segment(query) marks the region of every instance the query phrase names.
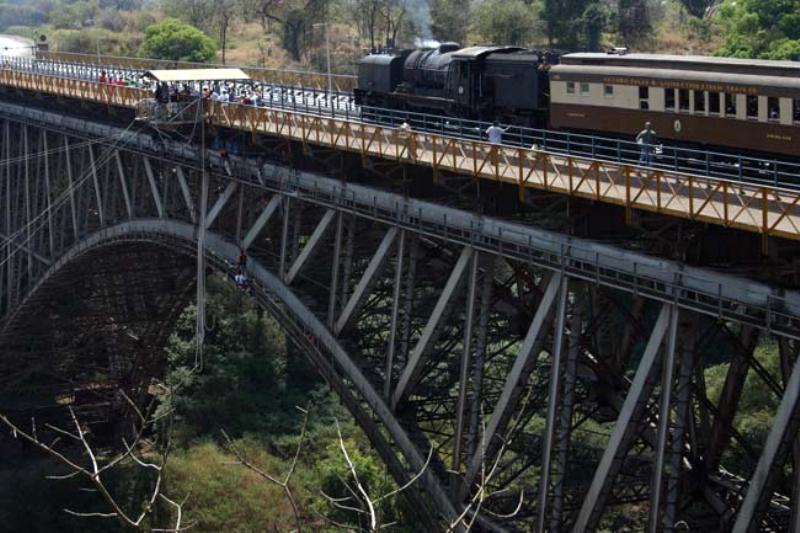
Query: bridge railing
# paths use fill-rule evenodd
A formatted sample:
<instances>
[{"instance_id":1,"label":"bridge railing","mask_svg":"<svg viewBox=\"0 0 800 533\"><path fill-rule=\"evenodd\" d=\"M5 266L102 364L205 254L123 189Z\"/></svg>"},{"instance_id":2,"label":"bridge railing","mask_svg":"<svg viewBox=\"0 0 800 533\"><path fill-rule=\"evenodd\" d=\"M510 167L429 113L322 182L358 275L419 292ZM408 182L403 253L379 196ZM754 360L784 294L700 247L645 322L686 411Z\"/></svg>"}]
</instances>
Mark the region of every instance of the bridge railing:
<instances>
[{"instance_id":1,"label":"bridge railing","mask_svg":"<svg viewBox=\"0 0 800 533\"><path fill-rule=\"evenodd\" d=\"M747 181L800 189L800 163L776 158L746 156L710 150L702 150L677 146L659 145L654 147L653 168L717 177L735 181ZM641 155L641 145L632 140L509 125L503 136L503 144L529 148L534 147L547 152L589 157L593 159L637 165ZM406 122L412 129L471 140L486 141L486 129L493 124L489 122L398 110L361 106L361 113L365 120L389 126L397 127Z\"/></svg>"},{"instance_id":2,"label":"bridge railing","mask_svg":"<svg viewBox=\"0 0 800 533\"><path fill-rule=\"evenodd\" d=\"M139 101L152 96L149 91L138 88L99 83L91 81L72 79L55 76L22 72L6 68L0 68L0 84L13 87L32 91L41 94L50 94L110 105L134 108Z\"/></svg>"},{"instance_id":3,"label":"bridge railing","mask_svg":"<svg viewBox=\"0 0 800 533\"><path fill-rule=\"evenodd\" d=\"M800 192L786 188L716 178L659 168L645 168L623 162L609 161L524 147L492 145L479 141L427 132L407 131L393 127L359 121L335 114L331 116L284 109L208 102L207 115L214 124L251 132L278 136L376 157L432 167L436 171L448 171L517 185L522 197L528 187L623 206L629 217L634 209L648 211L736 228L771 236L800 239ZM107 104L135 108L138 102L150 96L149 92L141 89L0 69L0 84L17 88Z\"/></svg>"},{"instance_id":4,"label":"bridge railing","mask_svg":"<svg viewBox=\"0 0 800 533\"><path fill-rule=\"evenodd\" d=\"M800 193L794 190L715 178L565 154L550 153L540 149L495 145L427 132L411 131L369 123L283 110L210 102L208 115L215 124L248 131L280 136L371 156L430 166L436 171L449 171L518 185L522 197L527 187L624 206L629 213L634 209L655 212L752 231L766 235L800 239Z\"/></svg>"},{"instance_id":5,"label":"bridge railing","mask_svg":"<svg viewBox=\"0 0 800 533\"><path fill-rule=\"evenodd\" d=\"M490 123L444 116L355 105L351 92L340 90L338 84L331 95L327 95L327 85L317 83L301 87L303 82L291 77L267 82L254 82L261 106L277 107L301 112L354 118L389 126L399 126L405 122L415 130L479 141L485 140L485 132ZM748 182L800 189L800 162L772 157L754 157L722 152L663 145L654 150L654 168ZM631 140L510 125L503 137L504 144L521 147L533 147L547 152L589 157L593 159L635 165L639 163L641 146ZM110 78L139 78L143 65L159 61L134 58L119 58L128 61L125 67L115 66L111 63L95 63L97 56L78 54L49 54L62 59L42 60L0 56L0 64L17 70L95 82L103 71ZM165 67L176 62L160 62Z\"/></svg>"},{"instance_id":6,"label":"bridge railing","mask_svg":"<svg viewBox=\"0 0 800 533\"><path fill-rule=\"evenodd\" d=\"M107 55L99 55L57 52L37 52L36 57L42 60L85 65L100 69L114 67L131 70L174 69L188 69L226 67L231 65L164 60ZM323 73L290 69L282 69L244 66L240 68L255 80L287 85L321 89L328 88L328 75ZM356 77L350 75L332 74L331 79L334 90L343 92L352 91L356 83Z\"/></svg>"}]
</instances>

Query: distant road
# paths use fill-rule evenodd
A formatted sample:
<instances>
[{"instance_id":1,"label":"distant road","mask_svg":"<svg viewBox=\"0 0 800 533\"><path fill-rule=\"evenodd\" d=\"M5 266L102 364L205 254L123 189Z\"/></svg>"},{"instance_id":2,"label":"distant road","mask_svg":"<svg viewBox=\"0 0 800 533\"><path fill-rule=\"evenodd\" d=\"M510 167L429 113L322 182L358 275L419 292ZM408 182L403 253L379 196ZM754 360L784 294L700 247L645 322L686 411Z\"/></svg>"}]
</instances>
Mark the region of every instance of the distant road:
<instances>
[{"instance_id":1,"label":"distant road","mask_svg":"<svg viewBox=\"0 0 800 533\"><path fill-rule=\"evenodd\" d=\"M0 55L6 56L29 57L33 55L34 40L12 35L0 35Z\"/></svg>"}]
</instances>

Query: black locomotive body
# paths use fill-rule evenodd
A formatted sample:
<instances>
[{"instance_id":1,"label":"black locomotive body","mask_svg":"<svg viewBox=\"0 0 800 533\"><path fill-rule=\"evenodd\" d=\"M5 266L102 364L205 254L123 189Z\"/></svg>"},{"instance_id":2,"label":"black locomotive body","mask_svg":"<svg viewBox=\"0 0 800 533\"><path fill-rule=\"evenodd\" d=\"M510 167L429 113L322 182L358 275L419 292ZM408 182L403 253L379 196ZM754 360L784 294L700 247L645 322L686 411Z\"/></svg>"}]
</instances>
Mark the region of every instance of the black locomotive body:
<instances>
[{"instance_id":1,"label":"black locomotive body","mask_svg":"<svg viewBox=\"0 0 800 533\"><path fill-rule=\"evenodd\" d=\"M358 87L355 91L356 102L360 105L424 112L444 113L452 116L485 120L499 119L505 122L535 126L544 126L546 122L547 94L547 77L546 68L550 58L541 54L514 47L481 46L462 48L455 43L445 43L436 48L422 49L391 54L372 54L362 59L359 65Z\"/></svg>"}]
</instances>

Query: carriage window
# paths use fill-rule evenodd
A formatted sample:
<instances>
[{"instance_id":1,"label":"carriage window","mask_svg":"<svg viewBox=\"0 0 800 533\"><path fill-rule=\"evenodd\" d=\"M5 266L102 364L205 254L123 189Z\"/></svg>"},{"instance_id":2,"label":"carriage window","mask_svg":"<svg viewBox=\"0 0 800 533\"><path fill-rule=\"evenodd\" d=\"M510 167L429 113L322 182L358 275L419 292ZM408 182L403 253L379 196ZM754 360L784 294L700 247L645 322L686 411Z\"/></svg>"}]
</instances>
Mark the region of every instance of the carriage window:
<instances>
[{"instance_id":1,"label":"carriage window","mask_svg":"<svg viewBox=\"0 0 800 533\"><path fill-rule=\"evenodd\" d=\"M649 87L645 86L639 86L639 92L640 110L649 110Z\"/></svg>"},{"instance_id":2,"label":"carriage window","mask_svg":"<svg viewBox=\"0 0 800 533\"><path fill-rule=\"evenodd\" d=\"M800 99L793 99L793 122L796 123L800 123Z\"/></svg>"},{"instance_id":3,"label":"carriage window","mask_svg":"<svg viewBox=\"0 0 800 533\"><path fill-rule=\"evenodd\" d=\"M780 118L780 112L779 99L776 97L768 97L767 102L767 114L768 120L777 122Z\"/></svg>"},{"instance_id":4,"label":"carriage window","mask_svg":"<svg viewBox=\"0 0 800 533\"><path fill-rule=\"evenodd\" d=\"M610 97L614 95L614 86L612 85L604 85L604 95L608 97Z\"/></svg>"},{"instance_id":5,"label":"carriage window","mask_svg":"<svg viewBox=\"0 0 800 533\"><path fill-rule=\"evenodd\" d=\"M580 90L582 95L586 95L589 93L590 89L590 87L588 83L581 83L580 86Z\"/></svg>"},{"instance_id":6,"label":"carriage window","mask_svg":"<svg viewBox=\"0 0 800 533\"><path fill-rule=\"evenodd\" d=\"M700 91L694 90L694 111L700 113L705 113L705 91Z\"/></svg>"},{"instance_id":7,"label":"carriage window","mask_svg":"<svg viewBox=\"0 0 800 533\"><path fill-rule=\"evenodd\" d=\"M575 92L575 83L573 82L567 82L566 87L566 92L569 94L574 94Z\"/></svg>"},{"instance_id":8,"label":"carriage window","mask_svg":"<svg viewBox=\"0 0 800 533\"><path fill-rule=\"evenodd\" d=\"M729 116L734 116L737 114L736 95L729 93L725 93L725 114Z\"/></svg>"},{"instance_id":9,"label":"carriage window","mask_svg":"<svg viewBox=\"0 0 800 533\"><path fill-rule=\"evenodd\" d=\"M758 97L755 95L747 95L746 100L746 106L747 118L754 119L758 119Z\"/></svg>"},{"instance_id":10,"label":"carriage window","mask_svg":"<svg viewBox=\"0 0 800 533\"><path fill-rule=\"evenodd\" d=\"M665 89L665 108L668 110L675 110L675 93L674 89Z\"/></svg>"},{"instance_id":11,"label":"carriage window","mask_svg":"<svg viewBox=\"0 0 800 533\"><path fill-rule=\"evenodd\" d=\"M679 89L679 109L682 111L689 111L690 107L689 101L689 90L685 89Z\"/></svg>"},{"instance_id":12,"label":"carriage window","mask_svg":"<svg viewBox=\"0 0 800 533\"><path fill-rule=\"evenodd\" d=\"M709 112L712 114L720 114L720 94L716 92L709 92Z\"/></svg>"}]
</instances>

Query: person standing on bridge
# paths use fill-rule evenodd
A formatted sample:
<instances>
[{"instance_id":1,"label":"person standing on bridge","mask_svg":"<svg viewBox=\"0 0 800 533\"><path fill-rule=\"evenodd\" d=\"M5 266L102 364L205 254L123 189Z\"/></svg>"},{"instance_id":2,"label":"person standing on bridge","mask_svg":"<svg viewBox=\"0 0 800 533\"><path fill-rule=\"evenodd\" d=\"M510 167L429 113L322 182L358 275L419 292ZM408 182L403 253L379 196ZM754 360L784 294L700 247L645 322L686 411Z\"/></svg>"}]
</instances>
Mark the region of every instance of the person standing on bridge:
<instances>
[{"instance_id":1,"label":"person standing on bridge","mask_svg":"<svg viewBox=\"0 0 800 533\"><path fill-rule=\"evenodd\" d=\"M640 152L639 165L650 167L653 165L653 156L655 149L655 145L657 141L657 137L656 132L652 129L652 125L649 121L645 123L645 127L636 137L636 141L640 146Z\"/></svg>"},{"instance_id":2,"label":"person standing on bridge","mask_svg":"<svg viewBox=\"0 0 800 533\"><path fill-rule=\"evenodd\" d=\"M486 133L490 144L498 145L502 144L503 134L507 132L508 128L503 129L499 125L499 121L494 121L492 125L486 131Z\"/></svg>"}]
</instances>

